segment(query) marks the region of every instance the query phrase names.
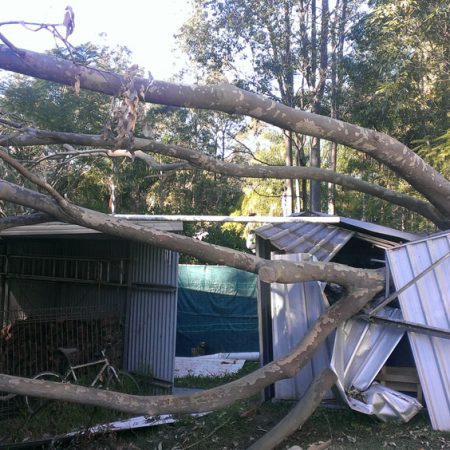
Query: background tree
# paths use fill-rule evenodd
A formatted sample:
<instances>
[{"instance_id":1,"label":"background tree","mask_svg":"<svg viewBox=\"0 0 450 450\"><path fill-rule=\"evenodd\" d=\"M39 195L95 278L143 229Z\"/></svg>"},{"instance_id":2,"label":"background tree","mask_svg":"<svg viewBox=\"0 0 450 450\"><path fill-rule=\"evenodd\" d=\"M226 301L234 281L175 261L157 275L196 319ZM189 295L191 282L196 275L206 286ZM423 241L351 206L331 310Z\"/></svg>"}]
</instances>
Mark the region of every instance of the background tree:
<instances>
[{"instance_id":1,"label":"background tree","mask_svg":"<svg viewBox=\"0 0 450 450\"><path fill-rule=\"evenodd\" d=\"M345 85L342 96L344 102L341 107L342 117L366 127L377 129L397 138L415 150L448 177L448 159L449 151L447 106L448 101L449 41L448 25L449 13L448 3L438 0L424 3L411 1L398 2L387 0L369 2L370 9L359 20L354 23L349 36L352 51L345 56ZM358 217L400 228L419 230L429 228L428 224L415 214L372 198L347 194L338 188L338 213ZM417 195L412 189L394 174L370 158L362 158L344 147L342 157L338 164L339 168L367 180L371 180L389 188L413 195Z\"/></svg>"},{"instance_id":2,"label":"background tree","mask_svg":"<svg viewBox=\"0 0 450 450\"><path fill-rule=\"evenodd\" d=\"M327 0L321 1L319 14L315 0L295 2L291 0L262 2L228 0L218 3L196 0L193 15L183 28L180 37L182 43L194 62L206 73L222 71L239 85L271 97L290 107L298 107L321 113L326 84L330 74L329 50L330 42L330 13ZM307 148L304 136L288 132L286 136L286 166L305 165L307 161L305 154ZM306 185L287 180L286 187L291 211L307 208ZM342 55L346 14L348 3L336 4L334 27L339 44L330 49L333 55ZM313 138L310 162L312 167L320 167L320 140ZM312 209L320 210L320 185L314 181L311 190ZM337 57L332 60L335 74L340 73L339 67L343 57ZM335 93L341 78L334 76ZM338 98L335 94L334 101L335 111Z\"/></svg>"}]
</instances>

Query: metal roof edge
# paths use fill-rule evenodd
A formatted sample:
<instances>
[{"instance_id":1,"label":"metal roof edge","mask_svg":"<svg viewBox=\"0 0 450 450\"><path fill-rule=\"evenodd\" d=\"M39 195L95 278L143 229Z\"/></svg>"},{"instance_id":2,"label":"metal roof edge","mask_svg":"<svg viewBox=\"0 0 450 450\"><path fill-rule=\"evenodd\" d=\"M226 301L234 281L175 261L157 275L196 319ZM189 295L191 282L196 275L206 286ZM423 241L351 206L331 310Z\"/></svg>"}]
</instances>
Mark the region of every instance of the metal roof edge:
<instances>
[{"instance_id":1,"label":"metal roof edge","mask_svg":"<svg viewBox=\"0 0 450 450\"><path fill-rule=\"evenodd\" d=\"M13 227L0 231L0 238L21 237L35 237L39 236L60 237L66 236L101 235L107 236L109 234L78 225L55 221L38 224ZM167 231L183 231L183 226L182 222L153 222L130 220L130 222L139 225L150 228Z\"/></svg>"}]
</instances>

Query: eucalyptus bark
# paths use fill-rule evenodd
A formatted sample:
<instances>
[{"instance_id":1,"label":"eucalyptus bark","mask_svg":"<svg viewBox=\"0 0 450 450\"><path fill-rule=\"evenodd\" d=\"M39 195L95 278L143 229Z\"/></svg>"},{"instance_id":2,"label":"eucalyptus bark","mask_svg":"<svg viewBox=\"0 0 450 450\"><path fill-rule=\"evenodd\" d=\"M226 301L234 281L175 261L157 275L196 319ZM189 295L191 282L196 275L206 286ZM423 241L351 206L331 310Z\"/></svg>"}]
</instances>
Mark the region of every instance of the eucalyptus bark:
<instances>
[{"instance_id":1,"label":"eucalyptus bark","mask_svg":"<svg viewBox=\"0 0 450 450\"><path fill-rule=\"evenodd\" d=\"M39 212L40 213L35 213L28 215L17 216L9 217L4 217L0 219L0 231L10 228L22 226L33 225L48 222L54 219L49 215L45 213Z\"/></svg>"},{"instance_id":2,"label":"eucalyptus bark","mask_svg":"<svg viewBox=\"0 0 450 450\"><path fill-rule=\"evenodd\" d=\"M292 108L262 96L245 91L229 84L209 86L192 86L178 85L155 80L135 79L136 92L144 92L145 101L175 106L217 110L232 114L242 114L259 119L284 129L337 142L368 154L389 167L398 175L406 180L446 217L450 217L450 182L407 147L388 135L337 120ZM110 95L118 95L124 79L118 74L80 66L74 63L48 55L22 50L20 56L4 45L0 45L0 68L38 78L70 85L79 79L81 88L104 93Z\"/></svg>"}]
</instances>

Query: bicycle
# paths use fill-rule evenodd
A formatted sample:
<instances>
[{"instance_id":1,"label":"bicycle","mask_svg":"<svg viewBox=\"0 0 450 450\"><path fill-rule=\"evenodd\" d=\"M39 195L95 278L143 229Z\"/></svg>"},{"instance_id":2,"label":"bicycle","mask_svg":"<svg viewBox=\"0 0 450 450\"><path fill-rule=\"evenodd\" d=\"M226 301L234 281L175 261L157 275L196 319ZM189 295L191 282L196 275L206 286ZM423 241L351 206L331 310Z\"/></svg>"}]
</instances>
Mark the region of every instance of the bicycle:
<instances>
[{"instance_id":1,"label":"bicycle","mask_svg":"<svg viewBox=\"0 0 450 450\"><path fill-rule=\"evenodd\" d=\"M73 364L73 358L79 353L79 349L75 348L63 348L61 347L57 350L64 356L68 363L68 368L64 375L55 372L47 371L41 372L32 377L32 379L67 383L79 383L80 379L77 375L76 371L98 365L101 366L93 379L87 386L97 387L115 391L138 395L140 394L140 388L138 383L131 374L117 369L111 364L106 355L106 349L100 350L101 359L82 364ZM49 400L41 398L29 396L25 396L25 403L30 415L34 415L47 404ZM15 396L15 394L9 394L9 399Z\"/></svg>"}]
</instances>

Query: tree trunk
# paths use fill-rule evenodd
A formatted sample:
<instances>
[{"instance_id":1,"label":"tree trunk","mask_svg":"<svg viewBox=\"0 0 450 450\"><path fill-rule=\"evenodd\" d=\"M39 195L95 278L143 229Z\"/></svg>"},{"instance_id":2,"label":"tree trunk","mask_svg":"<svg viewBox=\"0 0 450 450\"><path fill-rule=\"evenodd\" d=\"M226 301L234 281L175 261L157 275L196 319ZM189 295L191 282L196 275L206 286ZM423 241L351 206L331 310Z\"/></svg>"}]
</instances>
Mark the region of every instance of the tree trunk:
<instances>
[{"instance_id":1,"label":"tree trunk","mask_svg":"<svg viewBox=\"0 0 450 450\"><path fill-rule=\"evenodd\" d=\"M315 88L315 93L312 106L312 113L320 115L322 111L322 103L327 75L328 63L328 6L328 0L322 0L321 26L320 41L320 52L319 75L318 84ZM320 139L315 136L312 138L311 149L311 159L310 163L311 167L321 168L321 148ZM321 211L321 193L320 182L316 181L311 181L311 198L310 202L312 211Z\"/></svg>"}]
</instances>

